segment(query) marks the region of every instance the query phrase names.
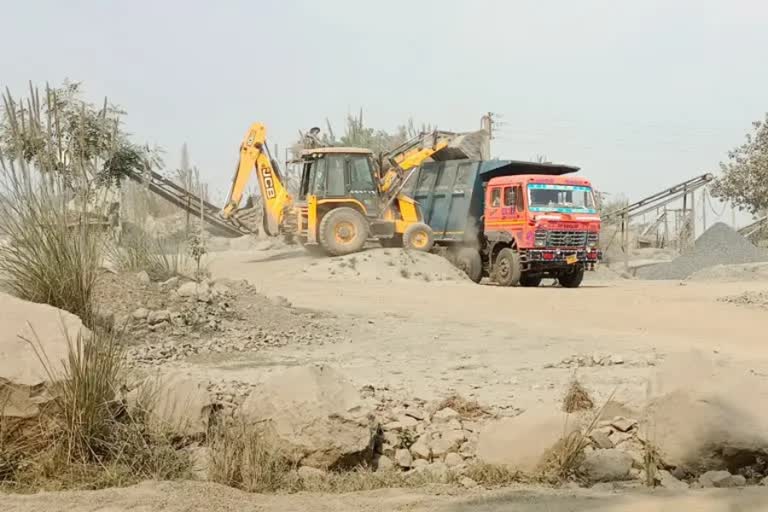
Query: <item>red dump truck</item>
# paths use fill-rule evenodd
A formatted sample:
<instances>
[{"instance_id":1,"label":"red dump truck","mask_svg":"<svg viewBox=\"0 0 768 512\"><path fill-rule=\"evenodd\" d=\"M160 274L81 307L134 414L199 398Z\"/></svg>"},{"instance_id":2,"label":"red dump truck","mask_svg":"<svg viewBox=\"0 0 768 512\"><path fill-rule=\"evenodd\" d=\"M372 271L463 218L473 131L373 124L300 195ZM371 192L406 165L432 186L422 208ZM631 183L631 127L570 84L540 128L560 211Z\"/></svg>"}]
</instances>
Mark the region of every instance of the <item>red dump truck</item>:
<instances>
[{"instance_id":1,"label":"red dump truck","mask_svg":"<svg viewBox=\"0 0 768 512\"><path fill-rule=\"evenodd\" d=\"M581 284L585 271L593 270L602 257L598 247L600 223L595 197L590 182L585 178L573 175L579 168L570 166L506 160L478 161L457 160L424 164L410 177L406 192L420 204L426 223L433 229L435 246L449 259L465 271L473 281L480 282L485 275L501 286L538 286L544 277L557 279L562 287L576 288Z\"/></svg>"}]
</instances>

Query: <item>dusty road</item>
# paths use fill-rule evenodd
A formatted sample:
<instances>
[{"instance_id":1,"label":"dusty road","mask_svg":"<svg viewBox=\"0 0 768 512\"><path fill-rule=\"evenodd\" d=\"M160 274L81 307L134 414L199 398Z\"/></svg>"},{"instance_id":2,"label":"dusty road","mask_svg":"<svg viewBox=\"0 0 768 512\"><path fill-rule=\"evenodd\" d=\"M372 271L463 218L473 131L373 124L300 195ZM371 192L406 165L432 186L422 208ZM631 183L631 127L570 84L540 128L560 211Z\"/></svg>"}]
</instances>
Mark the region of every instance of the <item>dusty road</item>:
<instances>
[{"instance_id":1,"label":"dusty road","mask_svg":"<svg viewBox=\"0 0 768 512\"><path fill-rule=\"evenodd\" d=\"M765 344L768 311L718 302L717 297L766 288L768 283L690 283L605 279L588 276L585 285L576 291L548 286L509 289L463 282L428 282L404 278L391 283L368 280L332 280L304 270L314 261L299 249L215 253L210 266L214 276L250 280L266 295L286 297L294 306L332 313L348 326L352 342L306 347L284 347L251 355L198 361L211 375L257 381L267 372L299 363L320 362L338 366L360 386L370 384L398 395L430 399L454 391L500 407L526 408L538 402L559 399L574 370L560 361L573 355L609 355L617 365L578 368L578 375L600 398L617 389L617 397L634 406L645 400L648 377L654 366L669 353L702 350L723 364L743 366L744 371L768 375L768 349Z\"/></svg>"},{"instance_id":2,"label":"dusty road","mask_svg":"<svg viewBox=\"0 0 768 512\"><path fill-rule=\"evenodd\" d=\"M348 511L381 512L385 511L434 512L668 512L688 511L707 512L756 512L768 509L768 488L698 490L682 493L641 491L619 494L586 490L574 491L562 491L523 489L511 489L496 491L457 492L439 488L421 491L395 489L340 495L326 495L304 494L285 496L252 495L214 484L185 482L179 483L156 483L148 482L130 488L85 492L42 493L30 496L9 495L1 497L3 510L9 512L51 512L55 511L80 512L231 512L279 511L284 512L344 512Z\"/></svg>"}]
</instances>

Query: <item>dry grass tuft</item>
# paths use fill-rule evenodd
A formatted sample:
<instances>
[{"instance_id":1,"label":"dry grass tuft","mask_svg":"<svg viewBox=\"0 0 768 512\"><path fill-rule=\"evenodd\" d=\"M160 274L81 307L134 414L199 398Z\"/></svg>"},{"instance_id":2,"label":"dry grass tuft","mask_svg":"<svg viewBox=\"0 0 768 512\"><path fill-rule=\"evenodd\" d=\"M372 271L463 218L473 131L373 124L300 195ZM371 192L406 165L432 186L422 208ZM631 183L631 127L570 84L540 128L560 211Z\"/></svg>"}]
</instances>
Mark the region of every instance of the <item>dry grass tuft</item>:
<instances>
[{"instance_id":1,"label":"dry grass tuft","mask_svg":"<svg viewBox=\"0 0 768 512\"><path fill-rule=\"evenodd\" d=\"M33 302L46 303L79 316L88 325L93 314L91 300L97 277L102 254L101 234L89 221L85 213L67 211L64 200L66 189L60 180L37 178L26 168L12 171L3 166L0 176L0 229L7 238L7 242L0 245L0 271L7 281L6 285L14 295Z\"/></svg>"},{"instance_id":2,"label":"dry grass tuft","mask_svg":"<svg viewBox=\"0 0 768 512\"><path fill-rule=\"evenodd\" d=\"M155 237L142 233L132 233L122 236L119 246L111 243L108 247L108 254L112 262L119 271L128 272L146 271L152 281L163 281L172 277L190 274L194 271L193 264L187 253L183 242L174 239Z\"/></svg>"},{"instance_id":3,"label":"dry grass tuft","mask_svg":"<svg viewBox=\"0 0 768 512\"><path fill-rule=\"evenodd\" d=\"M490 415L490 411L481 405L476 401L467 399L458 394L454 394L442 400L437 406L437 410L449 407L459 413L464 418L475 418Z\"/></svg>"},{"instance_id":4,"label":"dry grass tuft","mask_svg":"<svg viewBox=\"0 0 768 512\"><path fill-rule=\"evenodd\" d=\"M563 410L568 413L572 413L587 410L592 410L594 407L594 403L587 390L575 377L571 382L565 395L563 401Z\"/></svg>"},{"instance_id":5,"label":"dry grass tuft","mask_svg":"<svg viewBox=\"0 0 768 512\"><path fill-rule=\"evenodd\" d=\"M149 422L147 407L141 403L128 407L119 392L123 369L123 353L118 334L96 331L88 336L82 335L69 342L69 355L61 370L49 361L37 340L29 341L35 348L52 384L48 391L53 397L37 419L13 425L7 418L0 429L0 480L15 490L60 489L76 488L89 489L132 484L145 479L172 479L190 475L190 462L186 453L178 449L170 432L162 431Z\"/></svg>"},{"instance_id":6,"label":"dry grass tuft","mask_svg":"<svg viewBox=\"0 0 768 512\"><path fill-rule=\"evenodd\" d=\"M615 391L614 390L597 412L583 428L569 429L570 414L566 414L563 429L563 436L549 452L544 459L539 476L542 481L553 483L561 482L574 477L577 469L584 459L584 449L591 443L590 438L602 416L606 406L613 398Z\"/></svg>"},{"instance_id":7,"label":"dry grass tuft","mask_svg":"<svg viewBox=\"0 0 768 512\"><path fill-rule=\"evenodd\" d=\"M505 466L482 463L478 462L467 467L463 476L469 477L480 485L487 487L496 487L507 486L516 483L524 482L526 480L522 474Z\"/></svg>"}]
</instances>

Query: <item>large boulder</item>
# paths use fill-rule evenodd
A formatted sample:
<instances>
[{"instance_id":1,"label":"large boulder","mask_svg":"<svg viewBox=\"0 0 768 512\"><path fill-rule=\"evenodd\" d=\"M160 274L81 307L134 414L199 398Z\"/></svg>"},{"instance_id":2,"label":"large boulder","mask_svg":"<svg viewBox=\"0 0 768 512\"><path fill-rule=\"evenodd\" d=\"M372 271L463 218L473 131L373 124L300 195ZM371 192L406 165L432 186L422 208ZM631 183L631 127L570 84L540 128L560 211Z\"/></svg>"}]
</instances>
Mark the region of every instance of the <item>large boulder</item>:
<instances>
[{"instance_id":1,"label":"large boulder","mask_svg":"<svg viewBox=\"0 0 768 512\"><path fill-rule=\"evenodd\" d=\"M595 450L588 453L580 467L579 471L586 480L592 483L619 481L629 479L631 470L633 463L633 459L631 455L623 451L615 449L605 449L603 450Z\"/></svg>"},{"instance_id":2,"label":"large boulder","mask_svg":"<svg viewBox=\"0 0 768 512\"><path fill-rule=\"evenodd\" d=\"M688 473L699 474L709 470L728 470L733 472L756 461L755 456L768 457L768 391L764 382L742 370L716 365L700 354L693 353L671 357L659 371L656 384L656 395L649 402L639 429L640 435L656 447L665 465L680 468Z\"/></svg>"},{"instance_id":3,"label":"large boulder","mask_svg":"<svg viewBox=\"0 0 768 512\"><path fill-rule=\"evenodd\" d=\"M38 415L41 408L50 398L47 392L51 377L41 362L41 357L49 361L51 370L55 373L54 379L59 376L68 355L69 340L74 343L80 333L89 334L77 316L47 305L28 302L0 292L0 387L0 416L19 418L32 418Z\"/></svg>"},{"instance_id":4,"label":"large boulder","mask_svg":"<svg viewBox=\"0 0 768 512\"><path fill-rule=\"evenodd\" d=\"M490 422L480 431L477 448L477 458L484 463L504 465L521 472L530 474L539 470L544 458L565 433L570 433L578 428L578 421L572 417L566 421L566 417L552 408L541 408L529 410L516 417L504 418Z\"/></svg>"},{"instance_id":5,"label":"large boulder","mask_svg":"<svg viewBox=\"0 0 768 512\"><path fill-rule=\"evenodd\" d=\"M374 434L377 428L370 407L361 397L356 388L334 369L326 366L309 366L293 368L271 378L252 392L241 407L241 415L248 421L262 429L266 437L272 442L295 463L322 469L337 469L351 467L371 461L373 456Z\"/></svg>"},{"instance_id":6,"label":"large boulder","mask_svg":"<svg viewBox=\"0 0 768 512\"><path fill-rule=\"evenodd\" d=\"M174 371L148 379L138 392L139 402L143 399L147 402L138 404L147 408L150 418L154 424L164 430L180 436L189 437L201 437L206 434L215 406L215 401L208 389L211 382L207 379L187 374L182 371Z\"/></svg>"}]
</instances>

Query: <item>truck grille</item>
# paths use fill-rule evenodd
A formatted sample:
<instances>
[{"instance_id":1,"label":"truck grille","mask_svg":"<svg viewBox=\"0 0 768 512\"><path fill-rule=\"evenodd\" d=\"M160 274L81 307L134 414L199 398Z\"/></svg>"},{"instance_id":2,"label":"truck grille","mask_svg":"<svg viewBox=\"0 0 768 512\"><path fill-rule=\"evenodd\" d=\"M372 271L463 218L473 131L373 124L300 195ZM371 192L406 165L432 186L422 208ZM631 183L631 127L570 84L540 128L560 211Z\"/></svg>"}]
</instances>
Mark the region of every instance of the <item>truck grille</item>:
<instances>
[{"instance_id":1,"label":"truck grille","mask_svg":"<svg viewBox=\"0 0 768 512\"><path fill-rule=\"evenodd\" d=\"M595 245L597 245L599 241L599 233L597 232L590 232L588 235L588 243Z\"/></svg>"},{"instance_id":2,"label":"truck grille","mask_svg":"<svg viewBox=\"0 0 768 512\"><path fill-rule=\"evenodd\" d=\"M586 245L588 233L585 231L553 231L545 232L539 231L535 233L538 240L541 232L546 238L545 247L582 247Z\"/></svg>"}]
</instances>

